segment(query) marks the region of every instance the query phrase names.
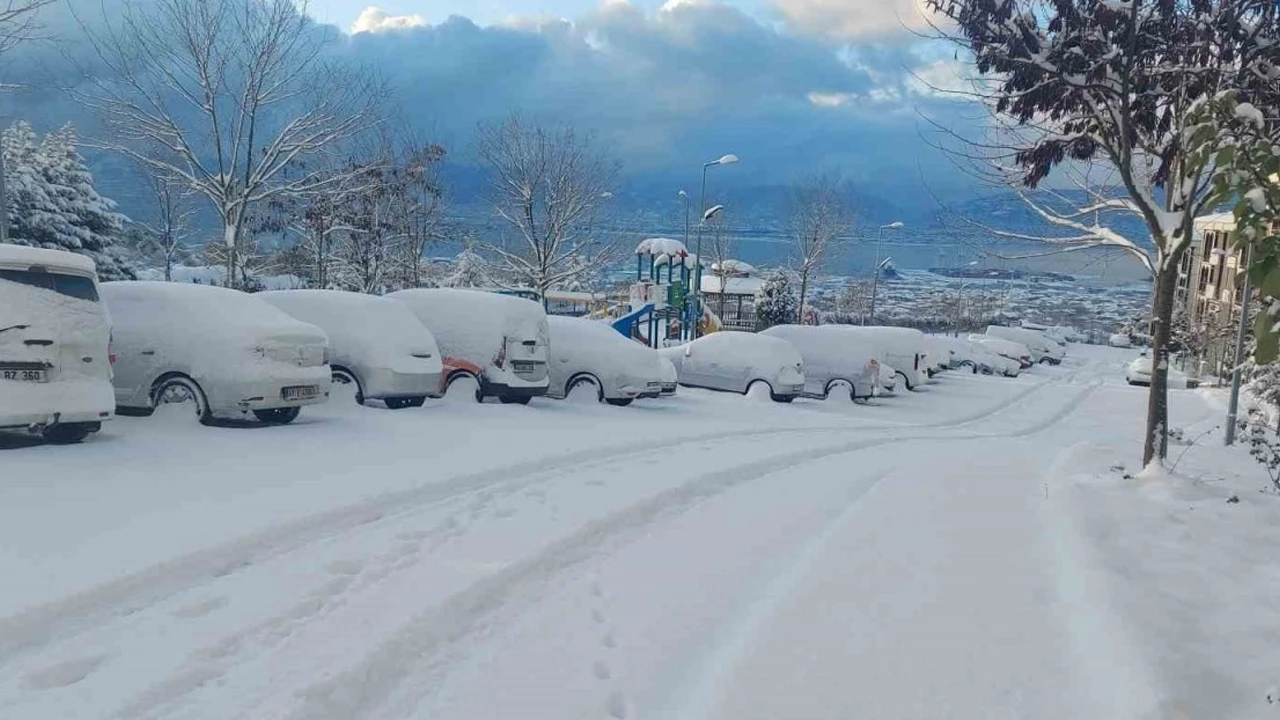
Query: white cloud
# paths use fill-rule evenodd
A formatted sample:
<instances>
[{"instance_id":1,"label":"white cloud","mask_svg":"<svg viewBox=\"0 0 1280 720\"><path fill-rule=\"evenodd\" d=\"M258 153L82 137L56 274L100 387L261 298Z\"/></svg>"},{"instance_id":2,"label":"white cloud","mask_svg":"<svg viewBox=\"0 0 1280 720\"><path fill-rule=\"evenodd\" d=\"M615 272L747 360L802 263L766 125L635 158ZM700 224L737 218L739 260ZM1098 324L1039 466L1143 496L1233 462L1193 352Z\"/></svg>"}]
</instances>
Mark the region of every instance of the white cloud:
<instances>
[{"instance_id":1,"label":"white cloud","mask_svg":"<svg viewBox=\"0 0 1280 720\"><path fill-rule=\"evenodd\" d=\"M427 26L427 20L419 15L391 15L381 8L374 6L368 6L360 14L350 28L352 35L365 32L378 33Z\"/></svg>"},{"instance_id":2,"label":"white cloud","mask_svg":"<svg viewBox=\"0 0 1280 720\"><path fill-rule=\"evenodd\" d=\"M852 93L827 93L814 91L808 94L808 99L811 104L817 107L829 108L840 107L856 100L858 94Z\"/></svg>"},{"instance_id":3,"label":"white cloud","mask_svg":"<svg viewBox=\"0 0 1280 720\"><path fill-rule=\"evenodd\" d=\"M791 28L803 32L839 40L924 29L931 14L926 8L924 0L770 0L771 5L780 13Z\"/></svg>"},{"instance_id":4,"label":"white cloud","mask_svg":"<svg viewBox=\"0 0 1280 720\"><path fill-rule=\"evenodd\" d=\"M955 93L971 93L975 90L970 80L971 68L966 62L948 59L934 62L916 69L910 81L911 91L923 95L935 95L952 98L958 97Z\"/></svg>"}]
</instances>

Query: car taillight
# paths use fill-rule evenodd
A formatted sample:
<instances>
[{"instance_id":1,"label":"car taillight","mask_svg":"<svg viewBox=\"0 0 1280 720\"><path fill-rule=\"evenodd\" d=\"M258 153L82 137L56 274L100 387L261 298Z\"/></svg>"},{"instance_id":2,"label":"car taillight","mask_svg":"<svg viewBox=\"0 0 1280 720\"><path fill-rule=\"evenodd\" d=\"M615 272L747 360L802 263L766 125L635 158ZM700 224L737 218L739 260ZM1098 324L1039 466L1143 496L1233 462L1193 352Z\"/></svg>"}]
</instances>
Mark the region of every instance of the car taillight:
<instances>
[{"instance_id":1,"label":"car taillight","mask_svg":"<svg viewBox=\"0 0 1280 720\"><path fill-rule=\"evenodd\" d=\"M493 362L497 368L502 369L506 358L506 348L508 339L505 335L503 338L501 347Z\"/></svg>"},{"instance_id":2,"label":"car taillight","mask_svg":"<svg viewBox=\"0 0 1280 720\"><path fill-rule=\"evenodd\" d=\"M113 339L113 335L110 335L108 345L108 357L110 365L114 365L116 361L117 357L116 353L114 352Z\"/></svg>"}]
</instances>

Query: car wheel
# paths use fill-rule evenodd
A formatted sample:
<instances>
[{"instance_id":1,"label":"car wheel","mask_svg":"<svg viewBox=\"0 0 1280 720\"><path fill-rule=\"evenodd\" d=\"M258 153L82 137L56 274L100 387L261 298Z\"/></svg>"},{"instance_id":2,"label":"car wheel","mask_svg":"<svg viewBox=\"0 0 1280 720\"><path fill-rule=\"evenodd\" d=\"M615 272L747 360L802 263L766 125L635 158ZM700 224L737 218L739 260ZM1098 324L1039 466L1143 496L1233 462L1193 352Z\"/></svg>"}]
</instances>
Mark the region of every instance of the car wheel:
<instances>
[{"instance_id":1,"label":"car wheel","mask_svg":"<svg viewBox=\"0 0 1280 720\"><path fill-rule=\"evenodd\" d=\"M828 398L835 393L844 393L844 388L847 388L847 393L850 400L855 402L856 398L855 387L851 382L843 379L837 379L829 382L826 388L826 394Z\"/></svg>"},{"instance_id":2,"label":"car wheel","mask_svg":"<svg viewBox=\"0 0 1280 720\"><path fill-rule=\"evenodd\" d=\"M603 391L600 384L595 378L588 375L582 375L570 380L565 390L565 399L571 399L575 397L585 402L590 402L593 398L597 403L604 400Z\"/></svg>"},{"instance_id":3,"label":"car wheel","mask_svg":"<svg viewBox=\"0 0 1280 720\"><path fill-rule=\"evenodd\" d=\"M631 405L633 401L633 398L606 398L606 401L609 405L621 407L625 407Z\"/></svg>"},{"instance_id":4,"label":"car wheel","mask_svg":"<svg viewBox=\"0 0 1280 720\"><path fill-rule=\"evenodd\" d=\"M748 386L744 394L747 398L758 400L762 400L772 398L774 393L771 386L767 381L761 380L754 380Z\"/></svg>"},{"instance_id":5,"label":"car wheel","mask_svg":"<svg viewBox=\"0 0 1280 720\"><path fill-rule=\"evenodd\" d=\"M300 407L287 407L283 408L279 408L260 410L253 410L254 414L260 422L270 425L282 425L290 423L296 419L300 413Z\"/></svg>"},{"instance_id":6,"label":"car wheel","mask_svg":"<svg viewBox=\"0 0 1280 720\"><path fill-rule=\"evenodd\" d=\"M454 401L468 399L478 402L483 402L483 393L478 379L473 375L467 372L458 372L448 378L445 389L445 398Z\"/></svg>"},{"instance_id":7,"label":"car wheel","mask_svg":"<svg viewBox=\"0 0 1280 720\"><path fill-rule=\"evenodd\" d=\"M779 395L771 393L771 398L774 402L786 404L793 402L796 396L788 395Z\"/></svg>"},{"instance_id":8,"label":"car wheel","mask_svg":"<svg viewBox=\"0 0 1280 720\"><path fill-rule=\"evenodd\" d=\"M335 367L332 371L332 381L334 385L354 386L355 392L355 403L363 405L365 400L362 387L359 381L352 372L340 367Z\"/></svg>"},{"instance_id":9,"label":"car wheel","mask_svg":"<svg viewBox=\"0 0 1280 720\"><path fill-rule=\"evenodd\" d=\"M909 392L915 390L915 386L911 383L907 375L903 371L899 371L895 373L897 377L901 378L904 385Z\"/></svg>"},{"instance_id":10,"label":"car wheel","mask_svg":"<svg viewBox=\"0 0 1280 720\"><path fill-rule=\"evenodd\" d=\"M502 404L509 404L528 405L531 400L531 396L503 396L499 398Z\"/></svg>"},{"instance_id":11,"label":"car wheel","mask_svg":"<svg viewBox=\"0 0 1280 720\"><path fill-rule=\"evenodd\" d=\"M45 428L42 435L45 441L51 444L62 445L75 444L81 442L90 434L99 430L101 426L101 422L91 422L87 423L76 423L60 424Z\"/></svg>"},{"instance_id":12,"label":"car wheel","mask_svg":"<svg viewBox=\"0 0 1280 720\"><path fill-rule=\"evenodd\" d=\"M172 375L160 379L153 386L151 396L153 407L169 404L177 404L187 402L191 403L198 419L203 424L209 424L212 420L212 414L208 406L207 398L198 384L193 380L185 376L177 375Z\"/></svg>"}]
</instances>

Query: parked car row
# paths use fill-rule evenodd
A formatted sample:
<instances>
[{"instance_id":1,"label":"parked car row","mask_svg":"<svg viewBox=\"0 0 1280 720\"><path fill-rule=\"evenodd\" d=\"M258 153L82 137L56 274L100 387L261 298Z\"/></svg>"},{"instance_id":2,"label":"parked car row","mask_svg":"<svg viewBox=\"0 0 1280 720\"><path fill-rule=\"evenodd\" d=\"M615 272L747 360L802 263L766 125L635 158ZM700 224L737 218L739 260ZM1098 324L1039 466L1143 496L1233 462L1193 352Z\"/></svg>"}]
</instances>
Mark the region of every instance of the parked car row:
<instances>
[{"instance_id":1,"label":"parked car row","mask_svg":"<svg viewBox=\"0 0 1280 720\"><path fill-rule=\"evenodd\" d=\"M291 290L249 294L216 286L159 282L96 282L92 261L74 254L0 245L0 382L4 382L0 426L25 428L55 442L77 442L115 414L149 415L162 404L186 402L201 420L253 418L265 424L289 424L308 405L328 401L333 384L347 385L358 403L376 402L391 410L422 406L428 398L450 394L522 404L537 396L581 397L618 406L675 394L679 385L766 397L778 402L847 396L852 401L921 388L938 371L955 368L1010 376L1033 361L1059 362L1062 350L1051 340L1022 329L990 327L987 335L962 339L928 336L910 328L778 325L760 333L717 332L677 347L655 351L594 320L547 316L540 304L517 297L472 290L411 289L378 297L336 290Z\"/></svg>"}]
</instances>

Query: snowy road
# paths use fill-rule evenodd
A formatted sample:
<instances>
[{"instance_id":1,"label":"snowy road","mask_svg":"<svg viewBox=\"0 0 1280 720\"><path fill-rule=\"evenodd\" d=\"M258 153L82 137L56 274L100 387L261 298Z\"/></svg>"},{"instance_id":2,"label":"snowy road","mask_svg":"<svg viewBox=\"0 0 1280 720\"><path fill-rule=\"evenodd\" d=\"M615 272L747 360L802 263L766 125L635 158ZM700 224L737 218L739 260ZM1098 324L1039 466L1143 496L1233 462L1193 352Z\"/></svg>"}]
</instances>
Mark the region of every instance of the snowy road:
<instances>
[{"instance_id":1,"label":"snowy road","mask_svg":"<svg viewBox=\"0 0 1280 720\"><path fill-rule=\"evenodd\" d=\"M1137 442L1145 395L1123 384L1124 352L1076 347L1066 364L1007 380L949 373L920 392L880 399L873 408L832 401L779 406L699 391L627 409L544 402L525 407L458 405L395 413L344 405L322 407L295 426L254 430L200 428L182 418L121 419L84 447L0 449L0 718L761 718L1152 718L1169 689L1097 579L1078 534L1051 498L1084 442ZM1196 393L1176 393L1174 416L1191 424L1211 412Z\"/></svg>"}]
</instances>

